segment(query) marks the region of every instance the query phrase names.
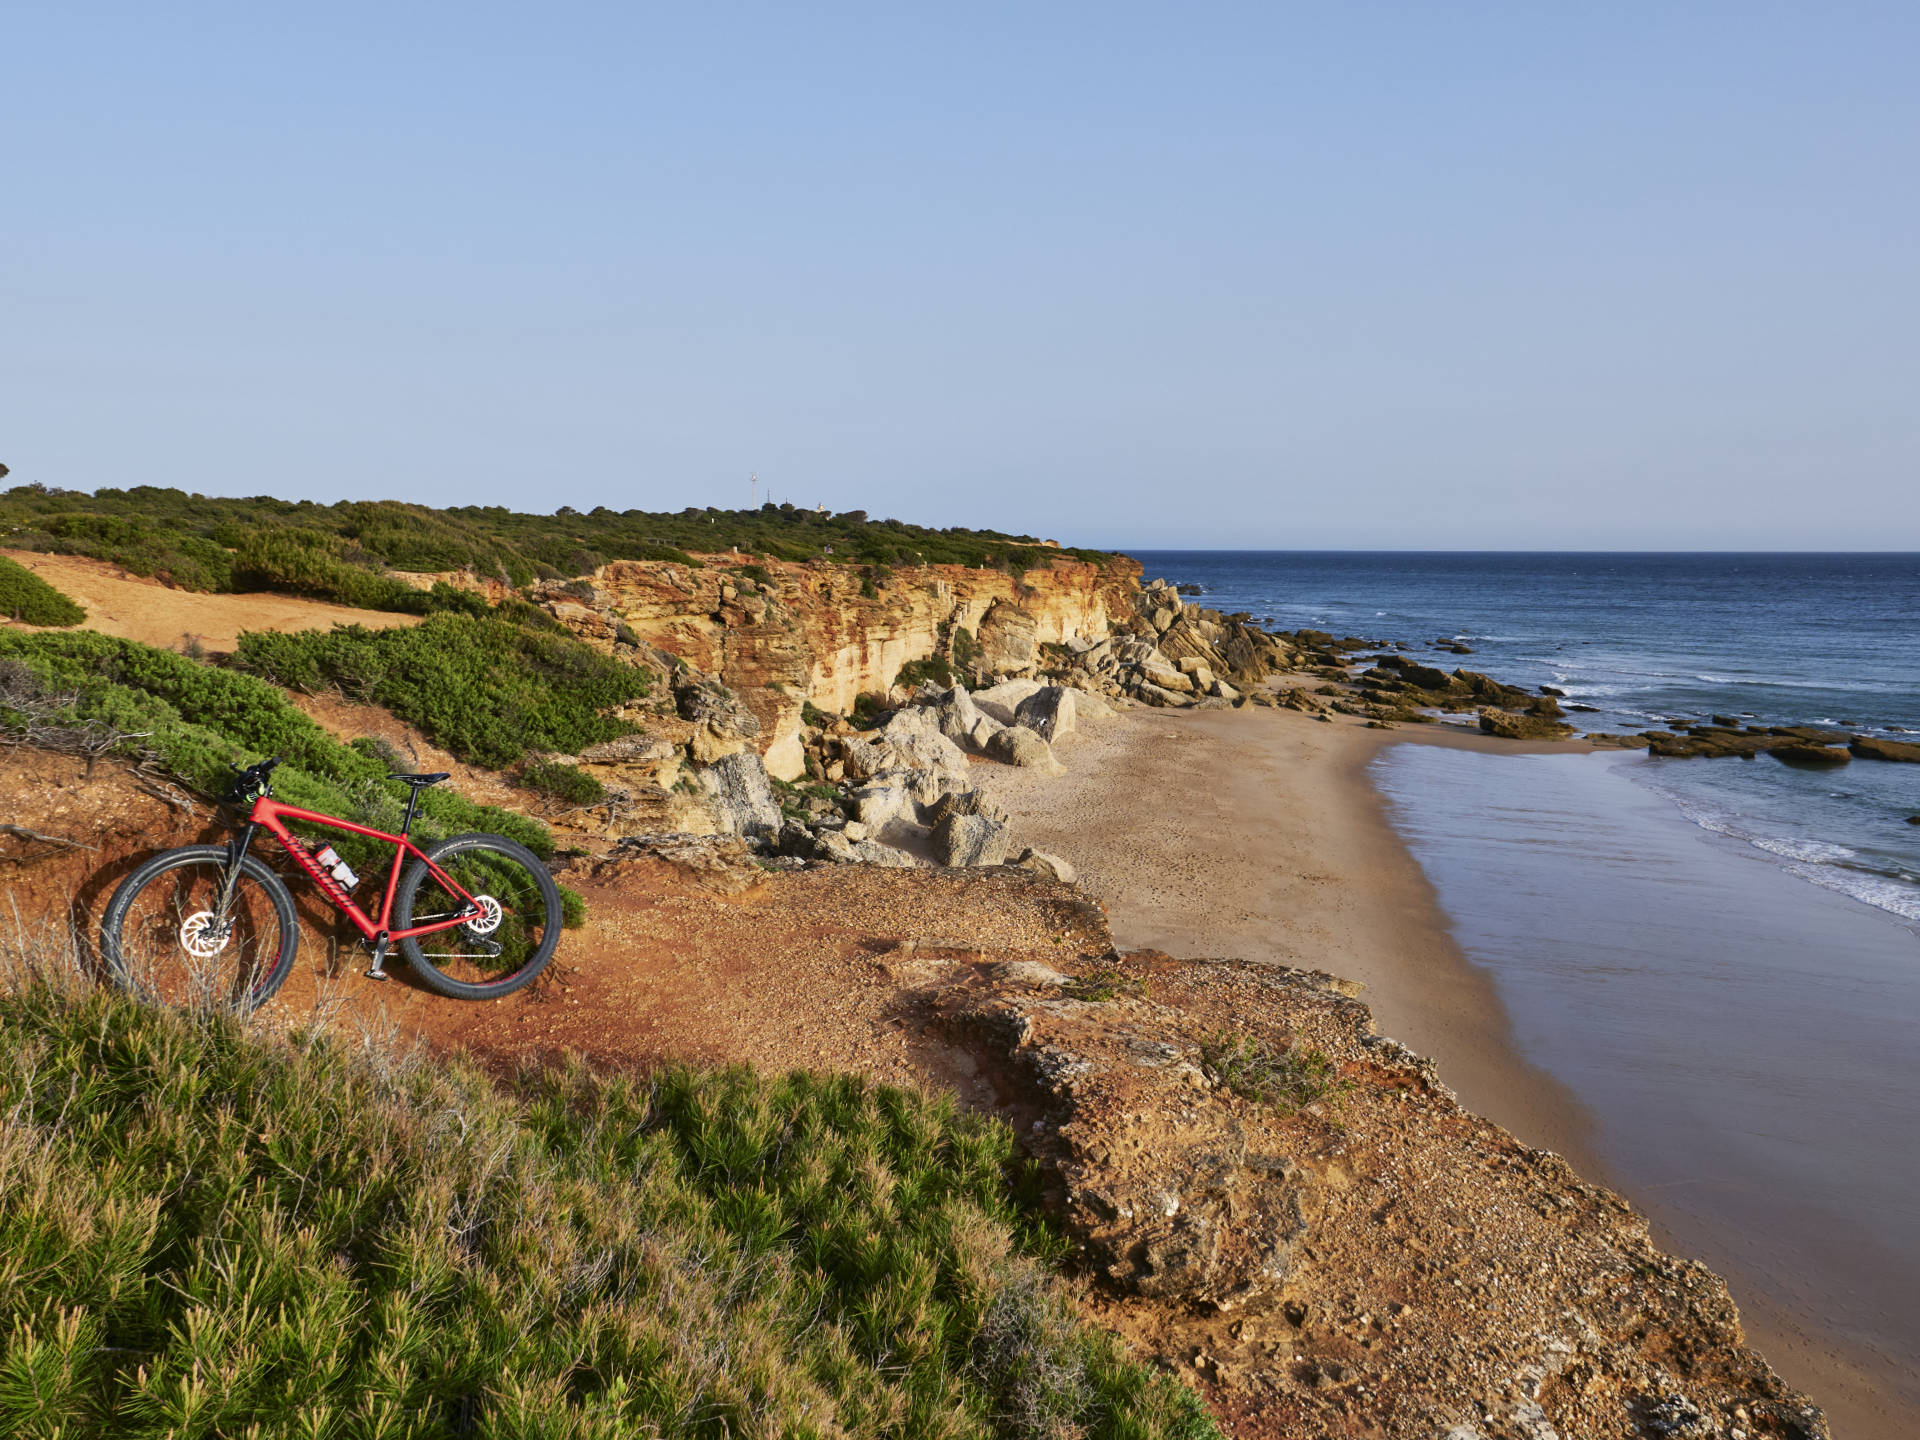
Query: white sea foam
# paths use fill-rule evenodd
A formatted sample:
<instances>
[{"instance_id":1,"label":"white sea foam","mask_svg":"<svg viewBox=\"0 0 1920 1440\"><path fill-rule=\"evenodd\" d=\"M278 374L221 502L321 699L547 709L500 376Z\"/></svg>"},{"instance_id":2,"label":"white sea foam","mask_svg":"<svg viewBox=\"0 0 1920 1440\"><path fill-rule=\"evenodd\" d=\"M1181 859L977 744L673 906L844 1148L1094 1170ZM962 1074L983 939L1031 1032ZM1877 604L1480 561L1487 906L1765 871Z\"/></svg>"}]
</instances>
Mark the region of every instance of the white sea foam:
<instances>
[{"instance_id":1,"label":"white sea foam","mask_svg":"<svg viewBox=\"0 0 1920 1440\"><path fill-rule=\"evenodd\" d=\"M1643 779L1639 782L1672 802L1684 817L1702 829L1749 845L1757 850L1786 862L1783 867L1788 873L1904 919L1920 920L1920 886L1909 877L1888 875L1851 862L1860 859L1859 852L1847 846L1801 837L1759 835L1738 815L1714 807L1662 785Z\"/></svg>"}]
</instances>

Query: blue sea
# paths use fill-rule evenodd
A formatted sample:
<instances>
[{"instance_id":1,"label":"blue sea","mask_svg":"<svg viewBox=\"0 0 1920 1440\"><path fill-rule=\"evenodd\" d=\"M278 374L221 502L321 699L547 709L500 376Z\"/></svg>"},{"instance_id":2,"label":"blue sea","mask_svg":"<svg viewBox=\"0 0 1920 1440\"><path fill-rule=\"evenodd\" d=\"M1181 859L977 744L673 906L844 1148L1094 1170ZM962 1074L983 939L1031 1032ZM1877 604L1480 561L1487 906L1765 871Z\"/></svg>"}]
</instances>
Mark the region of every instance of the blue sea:
<instances>
[{"instance_id":1,"label":"blue sea","mask_svg":"<svg viewBox=\"0 0 1920 1440\"><path fill-rule=\"evenodd\" d=\"M1816 724L1920 742L1920 554L1249 552L1134 552L1151 577L1203 587L1197 603L1227 612L1246 611L1267 628L1315 628L1378 642L1407 641L1443 668L1465 667L1529 689L1548 684L1567 692L1566 705L1595 707L1568 717L1586 731L1637 731L1730 716L1745 724ZM1859 761L1836 771L1795 769L1772 760L1657 760L1642 756L1624 772L1668 798L1694 824L1757 848L1792 874L1908 919L1920 921L1920 824L1920 766ZM1458 657L1434 645L1441 638L1470 645L1475 654Z\"/></svg>"}]
</instances>

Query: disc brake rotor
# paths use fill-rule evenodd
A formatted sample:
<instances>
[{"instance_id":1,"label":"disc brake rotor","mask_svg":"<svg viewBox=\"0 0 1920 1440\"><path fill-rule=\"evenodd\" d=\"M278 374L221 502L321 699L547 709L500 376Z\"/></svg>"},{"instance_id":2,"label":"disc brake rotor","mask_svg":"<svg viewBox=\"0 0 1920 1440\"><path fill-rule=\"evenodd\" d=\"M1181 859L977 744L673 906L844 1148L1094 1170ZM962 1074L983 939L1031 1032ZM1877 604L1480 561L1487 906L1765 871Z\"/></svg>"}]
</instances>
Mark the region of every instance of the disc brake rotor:
<instances>
[{"instance_id":1,"label":"disc brake rotor","mask_svg":"<svg viewBox=\"0 0 1920 1440\"><path fill-rule=\"evenodd\" d=\"M474 897L474 902L481 912L477 917L464 923L462 928L472 936L482 936L490 934L500 926L503 918L503 907L493 896L483 894Z\"/></svg>"},{"instance_id":2,"label":"disc brake rotor","mask_svg":"<svg viewBox=\"0 0 1920 1440\"><path fill-rule=\"evenodd\" d=\"M179 937L182 947L195 958L210 959L217 957L227 948L231 938L231 924L219 921L210 911L200 911L188 916L180 926Z\"/></svg>"}]
</instances>

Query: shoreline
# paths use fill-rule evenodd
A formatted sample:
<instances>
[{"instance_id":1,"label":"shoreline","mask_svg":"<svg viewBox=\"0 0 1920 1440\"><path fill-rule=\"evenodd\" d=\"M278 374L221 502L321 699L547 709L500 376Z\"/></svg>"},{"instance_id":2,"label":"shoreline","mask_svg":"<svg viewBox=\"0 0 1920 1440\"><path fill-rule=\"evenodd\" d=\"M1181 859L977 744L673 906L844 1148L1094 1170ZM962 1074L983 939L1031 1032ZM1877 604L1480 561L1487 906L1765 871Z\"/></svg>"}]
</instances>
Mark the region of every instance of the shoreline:
<instances>
[{"instance_id":1,"label":"shoreline","mask_svg":"<svg viewBox=\"0 0 1920 1440\"><path fill-rule=\"evenodd\" d=\"M1432 883L1387 818L1387 806L1365 771L1383 747L1400 743L1434 744L1493 753L1580 753L1577 743L1512 742L1431 727L1381 732L1344 716L1327 725L1290 710L1188 711L1142 709L1087 723L1056 744L1069 773L1050 778L994 765L983 784L1009 812L1022 842L1065 857L1078 868L1081 886L1106 906L1117 945L1319 969L1361 983L1380 1032L1433 1059L1463 1105L1503 1126L1532 1147L1556 1151L1597 1184L1608 1180L1591 1142L1592 1121L1570 1090L1519 1056L1510 1021L1492 980L1458 946ZM1111 785L1116 764L1127 770L1125 787ZM1150 726L1166 738L1157 748L1144 731ZM1217 853L1228 836L1237 853Z\"/></svg>"},{"instance_id":2,"label":"shoreline","mask_svg":"<svg viewBox=\"0 0 1920 1440\"><path fill-rule=\"evenodd\" d=\"M1523 1058L1511 1015L1493 977L1461 948L1432 881L1388 817L1389 802L1368 775L1370 764L1389 746L1415 744L1499 755L1592 753L1584 742L1515 742L1434 727L1376 730L1345 716L1328 725L1287 709L1203 712L1138 709L1082 725L1057 743L1068 774L1050 778L993 765L982 778L1025 842L1063 856L1079 868L1081 886L1107 907L1116 945L1320 969L1361 983L1379 1030L1431 1059L1464 1106L1505 1127L1525 1144L1561 1153L1587 1180L1620 1191L1618 1175L1599 1156L1593 1115L1571 1087ZM1838 1434L1851 1440L1908 1434L1911 1416L1839 1348L1838 1338L1810 1332L1735 1275L1751 1340L1792 1382L1827 1407ZM1692 1248L1651 1215L1657 1243L1682 1254Z\"/></svg>"}]
</instances>

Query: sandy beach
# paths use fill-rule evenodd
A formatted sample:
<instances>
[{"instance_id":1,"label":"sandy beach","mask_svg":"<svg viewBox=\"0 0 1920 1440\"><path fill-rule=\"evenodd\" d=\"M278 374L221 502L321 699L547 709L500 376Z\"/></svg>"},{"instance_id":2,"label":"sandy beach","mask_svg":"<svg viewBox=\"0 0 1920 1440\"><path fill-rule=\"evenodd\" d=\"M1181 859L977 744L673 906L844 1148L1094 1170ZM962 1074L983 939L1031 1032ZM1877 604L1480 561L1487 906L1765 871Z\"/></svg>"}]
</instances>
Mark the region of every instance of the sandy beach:
<instances>
[{"instance_id":1,"label":"sandy beach","mask_svg":"<svg viewBox=\"0 0 1920 1440\"><path fill-rule=\"evenodd\" d=\"M1385 745L1420 744L1513 754L1589 747L1511 744L1436 726L1379 731L1345 717L1327 724L1284 709L1201 713L1135 709L1105 721L1084 721L1057 746L1068 773L1054 778L993 765L985 783L1011 815L1022 842L1071 860L1083 887L1107 906L1119 945L1316 968L1363 983L1379 1029L1432 1058L1464 1104L1505 1126L1526 1143L1563 1153L1586 1177L1619 1187L1596 1152L1594 1120L1569 1088L1522 1058L1506 1007L1490 976L1462 953L1431 883L1392 825L1366 770ZM1888 1440L1915 1432L1916 1417L1881 1391L1825 1337L1756 1305L1745 1316L1754 1340L1786 1377L1828 1406L1836 1434L1850 1440Z\"/></svg>"},{"instance_id":2,"label":"sandy beach","mask_svg":"<svg viewBox=\"0 0 1920 1440\"><path fill-rule=\"evenodd\" d=\"M1560 1152L1588 1175L1604 1179L1584 1138L1588 1123L1577 1102L1549 1077L1516 1057L1499 996L1454 944L1432 887L1390 825L1365 770L1382 745L1402 741L1520 752L1561 749L1490 740L1452 730L1380 731L1348 718L1325 724L1288 710L1205 712L1134 710L1107 721L1084 722L1057 747L1069 774L1051 778L994 765L987 786L1009 811L1022 842L1065 857L1079 868L1081 885L1107 906L1118 943L1181 955L1216 955L1316 969L1363 983L1380 1030L1439 1063L1443 1077L1465 1103L1535 1146Z\"/></svg>"}]
</instances>

